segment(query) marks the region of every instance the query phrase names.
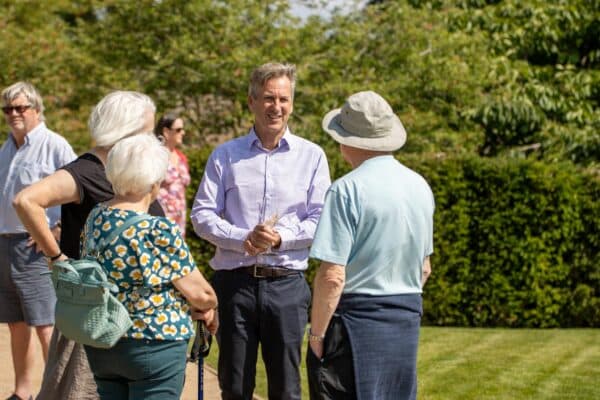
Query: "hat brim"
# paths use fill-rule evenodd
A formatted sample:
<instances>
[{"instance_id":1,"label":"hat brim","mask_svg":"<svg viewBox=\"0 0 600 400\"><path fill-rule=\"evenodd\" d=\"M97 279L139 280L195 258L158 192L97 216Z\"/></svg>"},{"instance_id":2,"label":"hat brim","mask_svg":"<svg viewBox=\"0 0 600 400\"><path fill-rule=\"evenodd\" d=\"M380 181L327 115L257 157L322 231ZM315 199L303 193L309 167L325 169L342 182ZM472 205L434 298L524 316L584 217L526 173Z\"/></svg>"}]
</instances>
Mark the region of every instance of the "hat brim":
<instances>
[{"instance_id":1,"label":"hat brim","mask_svg":"<svg viewBox=\"0 0 600 400\"><path fill-rule=\"evenodd\" d=\"M357 148L375 151L395 151L402 147L406 141L406 132L399 118L394 115L394 120L390 135L384 137L374 138L366 138L357 136L347 131L339 124L338 120L341 112L341 108L337 108L327 113L323 119L322 124L322 128L338 143Z\"/></svg>"}]
</instances>

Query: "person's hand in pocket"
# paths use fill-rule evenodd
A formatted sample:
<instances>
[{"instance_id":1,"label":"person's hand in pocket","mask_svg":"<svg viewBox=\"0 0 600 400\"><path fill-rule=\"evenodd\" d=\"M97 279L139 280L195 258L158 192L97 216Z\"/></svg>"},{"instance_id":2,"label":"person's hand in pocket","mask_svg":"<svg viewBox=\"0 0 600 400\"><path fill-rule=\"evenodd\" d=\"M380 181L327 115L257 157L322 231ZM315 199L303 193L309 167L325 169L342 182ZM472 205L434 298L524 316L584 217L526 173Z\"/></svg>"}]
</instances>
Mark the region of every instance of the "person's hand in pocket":
<instances>
[{"instance_id":1,"label":"person's hand in pocket","mask_svg":"<svg viewBox=\"0 0 600 400\"><path fill-rule=\"evenodd\" d=\"M323 358L323 341L310 341L309 344L310 344L310 348L314 355L320 360Z\"/></svg>"}]
</instances>

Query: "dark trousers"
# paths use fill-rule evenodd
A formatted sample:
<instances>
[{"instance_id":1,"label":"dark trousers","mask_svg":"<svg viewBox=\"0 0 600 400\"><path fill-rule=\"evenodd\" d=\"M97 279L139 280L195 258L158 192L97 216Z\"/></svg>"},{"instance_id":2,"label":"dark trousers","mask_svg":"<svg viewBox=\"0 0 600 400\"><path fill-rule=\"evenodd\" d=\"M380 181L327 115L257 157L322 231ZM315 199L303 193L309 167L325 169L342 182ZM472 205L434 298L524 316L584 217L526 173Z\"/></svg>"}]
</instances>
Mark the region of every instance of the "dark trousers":
<instances>
[{"instance_id":1,"label":"dark trousers","mask_svg":"<svg viewBox=\"0 0 600 400\"><path fill-rule=\"evenodd\" d=\"M343 294L325 335L323 359L317 360L311 350L307 355L307 364L311 399L415 400L417 391L417 374L416 368L420 321L422 312L422 299L420 294L411 294L380 296L373 296L361 294Z\"/></svg>"},{"instance_id":2,"label":"dark trousers","mask_svg":"<svg viewBox=\"0 0 600 400\"><path fill-rule=\"evenodd\" d=\"M301 399L299 367L301 355L301 348L308 317L307 313L310 300L310 290L302 273L278 278L256 278L244 272L238 271L217 271L213 279L213 286L219 299L219 312L220 324L217 336L219 347L218 377L223 400L251 399L255 385L256 366L259 342L267 374L269 399Z\"/></svg>"},{"instance_id":3,"label":"dark trousers","mask_svg":"<svg viewBox=\"0 0 600 400\"><path fill-rule=\"evenodd\" d=\"M310 400L331 400L356 399L355 383L352 352L350 343L346 329L340 317L334 314L326 331L323 346L323 356L320 360L315 356L310 347L307 350L306 360L310 395Z\"/></svg>"}]
</instances>

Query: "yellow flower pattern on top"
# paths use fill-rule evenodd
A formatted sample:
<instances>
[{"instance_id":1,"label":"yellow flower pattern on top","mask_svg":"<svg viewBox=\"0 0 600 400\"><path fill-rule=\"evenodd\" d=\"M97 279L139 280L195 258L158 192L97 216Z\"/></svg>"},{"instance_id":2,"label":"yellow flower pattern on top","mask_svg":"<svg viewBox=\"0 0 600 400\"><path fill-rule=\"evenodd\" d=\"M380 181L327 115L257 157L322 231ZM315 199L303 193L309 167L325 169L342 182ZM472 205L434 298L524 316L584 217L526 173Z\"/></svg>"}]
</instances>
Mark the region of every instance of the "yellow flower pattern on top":
<instances>
[{"instance_id":1,"label":"yellow flower pattern on top","mask_svg":"<svg viewBox=\"0 0 600 400\"><path fill-rule=\"evenodd\" d=\"M127 252L128 249L129 248L123 245L117 245L115 248L115 250L118 256L120 257L124 257Z\"/></svg>"},{"instance_id":2,"label":"yellow flower pattern on top","mask_svg":"<svg viewBox=\"0 0 600 400\"><path fill-rule=\"evenodd\" d=\"M143 221L138 224L139 229L140 228L145 229L150 227L150 223L147 221Z\"/></svg>"},{"instance_id":3,"label":"yellow flower pattern on top","mask_svg":"<svg viewBox=\"0 0 600 400\"><path fill-rule=\"evenodd\" d=\"M136 227L131 227L127 229L126 229L123 235L126 239L132 239L136 233Z\"/></svg>"},{"instance_id":4,"label":"yellow flower pattern on top","mask_svg":"<svg viewBox=\"0 0 600 400\"><path fill-rule=\"evenodd\" d=\"M164 313L160 313L155 317L154 321L157 325L161 325L167 322L168 320L168 316Z\"/></svg>"},{"instance_id":5,"label":"yellow flower pattern on top","mask_svg":"<svg viewBox=\"0 0 600 400\"><path fill-rule=\"evenodd\" d=\"M150 261L150 257L146 254L142 254L140 257L140 265L145 267L146 266L148 265Z\"/></svg>"},{"instance_id":6,"label":"yellow flower pattern on top","mask_svg":"<svg viewBox=\"0 0 600 400\"><path fill-rule=\"evenodd\" d=\"M139 222L128 228L109 244L99 259L108 273L109 280L117 285L119 292L116 296L127 308L133 321L133 325L125 336L136 339L165 340L185 340L192 335L193 330L189 303L175 287L172 282L189 274L195 267L190 251L182 237L178 226L166 218L149 216L146 220ZM109 236L112 230L121 225L130 217L144 213L127 210L116 209L100 204L89 214L93 221L90 240L96 243ZM85 241L81 247L85 249Z\"/></svg>"}]
</instances>

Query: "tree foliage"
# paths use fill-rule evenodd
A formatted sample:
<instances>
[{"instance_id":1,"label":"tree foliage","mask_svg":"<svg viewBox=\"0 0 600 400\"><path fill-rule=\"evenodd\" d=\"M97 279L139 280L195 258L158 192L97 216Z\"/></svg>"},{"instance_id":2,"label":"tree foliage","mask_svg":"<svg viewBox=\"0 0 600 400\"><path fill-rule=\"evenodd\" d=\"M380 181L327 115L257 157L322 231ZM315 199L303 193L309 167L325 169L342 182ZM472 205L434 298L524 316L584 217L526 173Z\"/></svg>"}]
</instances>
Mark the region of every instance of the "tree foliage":
<instances>
[{"instance_id":1,"label":"tree foliage","mask_svg":"<svg viewBox=\"0 0 600 400\"><path fill-rule=\"evenodd\" d=\"M508 0L499 2L487 2L458 1L459 10L453 12L449 22L450 29L485 35L490 66L488 74L489 82L487 99L478 108L467 113L485 129L485 142L481 149L483 154L493 154L511 149L517 145L537 143L535 157L552 161L568 159L578 164L597 166L600 148L597 131L600 127L599 91L600 87L600 2L595 0L577 0L529 1ZM575 142L585 147L576 146Z\"/></svg>"},{"instance_id":2,"label":"tree foliage","mask_svg":"<svg viewBox=\"0 0 600 400\"><path fill-rule=\"evenodd\" d=\"M467 294L483 304L486 295L500 299L502 290L519 286L510 274L514 271L541 271L548 279L538 279L529 299L542 316L519 314L517 318L533 318L530 325L549 326L555 323L598 324L596 319L585 321L556 316L565 310L565 287L581 302L568 303L573 311L597 304L598 286L574 284L576 277L589 276L590 252L598 250L598 208L569 213L571 218L586 216L592 237L578 237L581 254L544 253L554 243L565 239L557 226L569 220L561 207L549 207L547 213L526 212L526 208L559 198L552 188L582 189L564 174L553 172L555 163L575 178L596 183L599 175L600 139L600 0L374 0L360 10L348 13L338 10L327 16L313 16L303 20L290 14L290 4L284 0L139 0L57 0L50 2L0 0L0 64L0 84L4 87L18 80L29 80L39 88L45 100L48 126L66 136L79 153L91 145L86 123L91 108L111 89L143 90L156 101L159 113L175 109L183 112L188 125L187 148L195 174L200 174L211 145L243 133L252 125L247 103L247 77L254 66L277 59L298 65L295 109L289 124L295 132L324 146L335 179L348 170L334 143L320 129L323 113L339 105L353 92L370 89L381 93L398 113L408 132L408 142L400 153L411 158L411 165L431 181L438 199L437 242L457 244L442 247L435 261L440 271L460 270L459 275L434 274L430 285L449 299L447 304L460 308L429 320L433 323L474 324L511 324L511 312L494 310L461 320L451 313L477 313L475 305L461 311ZM501 237L517 244L524 237L520 227L533 218L538 229L529 228L526 242L533 255L506 255L513 248L500 241ZM191 239L197 259L204 266L213 250L203 242ZM491 266L499 267L483 289L467 284L481 278ZM493 251L474 257L486 242ZM200 179L198 175L188 193L191 198ZM560 299L559 312L555 303L545 303L546 299ZM509 298L509 304L524 304L522 299ZM493 172L498 168L509 175L496 176ZM432 167L440 162L446 173ZM564 288L554 283L567 278ZM493 204L498 215L486 208ZM527 188L527 179L536 184Z\"/></svg>"}]
</instances>

